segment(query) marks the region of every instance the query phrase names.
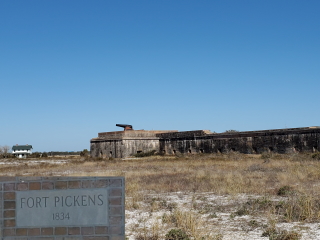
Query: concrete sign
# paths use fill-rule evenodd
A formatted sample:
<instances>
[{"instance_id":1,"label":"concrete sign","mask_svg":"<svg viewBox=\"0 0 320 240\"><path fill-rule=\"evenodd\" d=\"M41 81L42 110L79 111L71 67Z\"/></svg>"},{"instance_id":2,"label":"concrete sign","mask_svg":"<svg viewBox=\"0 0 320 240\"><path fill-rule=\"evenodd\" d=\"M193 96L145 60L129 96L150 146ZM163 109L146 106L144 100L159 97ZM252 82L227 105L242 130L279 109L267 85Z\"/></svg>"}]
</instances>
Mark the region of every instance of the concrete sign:
<instances>
[{"instance_id":1,"label":"concrete sign","mask_svg":"<svg viewBox=\"0 0 320 240\"><path fill-rule=\"evenodd\" d=\"M13 178L8 178L0 177L0 198L1 202L0 207L1 217L0 221L1 227L0 235L2 240L25 239L31 240L42 239L63 239L67 237L74 239L87 239L98 240L102 239L117 240L125 239L124 228L124 177L55 177L51 178L45 177Z\"/></svg>"},{"instance_id":2,"label":"concrete sign","mask_svg":"<svg viewBox=\"0 0 320 240\"><path fill-rule=\"evenodd\" d=\"M44 227L65 225L63 226L71 225L83 226L90 225L108 225L108 196L107 189L79 189L81 190L39 191L22 191L16 193L16 227L30 227L35 226Z\"/></svg>"}]
</instances>

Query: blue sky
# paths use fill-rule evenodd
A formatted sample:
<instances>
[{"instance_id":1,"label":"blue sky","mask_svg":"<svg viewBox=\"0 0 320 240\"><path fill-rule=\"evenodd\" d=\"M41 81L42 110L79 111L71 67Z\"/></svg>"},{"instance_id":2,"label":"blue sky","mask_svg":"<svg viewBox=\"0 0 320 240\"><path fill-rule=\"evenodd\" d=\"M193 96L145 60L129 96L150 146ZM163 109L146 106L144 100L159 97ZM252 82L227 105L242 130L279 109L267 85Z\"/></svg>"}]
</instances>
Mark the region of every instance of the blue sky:
<instances>
[{"instance_id":1,"label":"blue sky","mask_svg":"<svg viewBox=\"0 0 320 240\"><path fill-rule=\"evenodd\" d=\"M320 125L320 112L318 107L320 102L320 1L282 1L231 0L221 1L190 1L184 0L136 1L26 0L0 1L0 44L1 120L0 145L32 144L35 151L75 151L89 148L90 139L97 136L97 132L117 131L116 123L131 123L135 129L156 130L190 130L207 129L218 132L232 129L243 131L314 126Z\"/></svg>"}]
</instances>

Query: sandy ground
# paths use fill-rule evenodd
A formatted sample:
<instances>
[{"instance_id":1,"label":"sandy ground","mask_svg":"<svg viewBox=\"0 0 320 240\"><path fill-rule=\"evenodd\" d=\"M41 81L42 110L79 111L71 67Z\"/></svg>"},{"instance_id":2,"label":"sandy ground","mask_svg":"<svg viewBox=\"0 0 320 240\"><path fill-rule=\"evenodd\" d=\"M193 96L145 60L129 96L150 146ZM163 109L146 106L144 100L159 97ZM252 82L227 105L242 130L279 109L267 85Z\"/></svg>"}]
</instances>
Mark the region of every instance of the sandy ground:
<instances>
[{"instance_id":1,"label":"sandy ground","mask_svg":"<svg viewBox=\"0 0 320 240\"><path fill-rule=\"evenodd\" d=\"M266 240L270 237L262 237L262 234L265 230L268 224L268 219L262 217L258 215L253 215L234 216L233 214L239 205L251 199L261 198L261 196L246 195L242 194L237 196L218 196L210 193L194 194L172 193L163 196L154 195L149 197L164 200L169 204L176 204L176 209L187 211L195 211L196 215L200 213L192 208L195 204L200 206L205 204L217 209L224 209L224 211L214 211L214 217L210 217L213 213L205 213L199 214L204 223L203 228L207 231L217 234L221 234L223 240ZM148 229L149 232L156 223L162 230L162 237L171 228L162 222L164 214L169 215L170 211L163 209L159 209L150 213L148 207L148 203L140 202L137 210L126 210L126 235L129 240L134 240L137 232L145 231L142 229ZM292 223L279 223L275 226L281 230L294 231L301 233L301 240L320 240L320 223L304 223L294 222ZM274 198L273 200L277 201L282 200Z\"/></svg>"}]
</instances>

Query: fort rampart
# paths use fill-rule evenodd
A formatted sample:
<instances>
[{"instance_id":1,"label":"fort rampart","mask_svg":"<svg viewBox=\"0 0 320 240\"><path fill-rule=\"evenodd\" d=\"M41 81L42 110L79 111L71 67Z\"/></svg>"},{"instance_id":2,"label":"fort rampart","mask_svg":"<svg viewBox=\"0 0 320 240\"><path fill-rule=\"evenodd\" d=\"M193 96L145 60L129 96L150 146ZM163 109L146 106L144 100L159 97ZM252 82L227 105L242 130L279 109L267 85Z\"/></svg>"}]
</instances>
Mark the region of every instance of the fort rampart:
<instances>
[{"instance_id":1,"label":"fort rampart","mask_svg":"<svg viewBox=\"0 0 320 240\"><path fill-rule=\"evenodd\" d=\"M232 151L236 151L249 154L267 152L285 153L300 152L314 152L320 150L320 127L308 127L304 128L296 128L239 132L213 133L207 130L189 131L180 132L176 131L153 131L137 130L99 133L97 138L91 139L91 157L106 157L123 158L128 157L140 152L144 152L155 151L159 153L172 155L177 154L212 153L224 153Z\"/></svg>"}]
</instances>

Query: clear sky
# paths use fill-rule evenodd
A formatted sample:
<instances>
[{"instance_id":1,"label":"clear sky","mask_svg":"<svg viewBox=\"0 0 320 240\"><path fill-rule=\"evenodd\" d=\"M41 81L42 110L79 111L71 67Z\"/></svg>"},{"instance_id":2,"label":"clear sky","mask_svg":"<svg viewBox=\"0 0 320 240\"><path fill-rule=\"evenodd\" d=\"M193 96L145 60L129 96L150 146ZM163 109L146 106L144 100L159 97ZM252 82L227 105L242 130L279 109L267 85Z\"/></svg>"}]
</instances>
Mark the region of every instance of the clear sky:
<instances>
[{"instance_id":1,"label":"clear sky","mask_svg":"<svg viewBox=\"0 0 320 240\"><path fill-rule=\"evenodd\" d=\"M101 132L122 130L114 124L125 123L133 125L134 129L157 130L190 130L207 129L218 132L232 129L242 131L315 126L320 125L320 13L320 0L270 0L266 1L248 0L221 1L207 0L148 0L122 1L96 0L92 1L66 0L0 0L0 100L1 106L0 145L32 144L35 151L73 151L89 149L91 139Z\"/></svg>"}]
</instances>

